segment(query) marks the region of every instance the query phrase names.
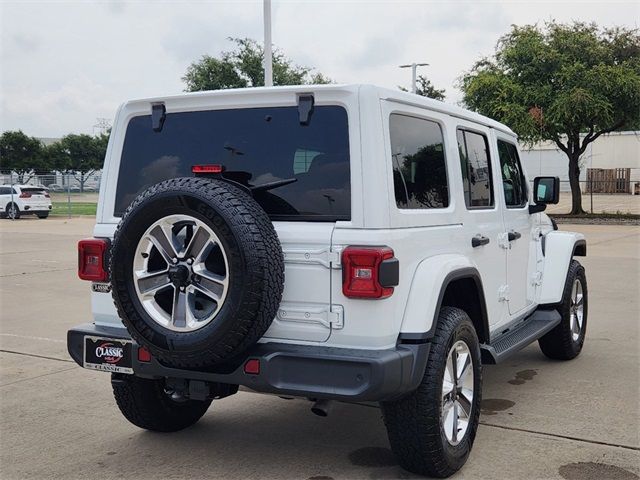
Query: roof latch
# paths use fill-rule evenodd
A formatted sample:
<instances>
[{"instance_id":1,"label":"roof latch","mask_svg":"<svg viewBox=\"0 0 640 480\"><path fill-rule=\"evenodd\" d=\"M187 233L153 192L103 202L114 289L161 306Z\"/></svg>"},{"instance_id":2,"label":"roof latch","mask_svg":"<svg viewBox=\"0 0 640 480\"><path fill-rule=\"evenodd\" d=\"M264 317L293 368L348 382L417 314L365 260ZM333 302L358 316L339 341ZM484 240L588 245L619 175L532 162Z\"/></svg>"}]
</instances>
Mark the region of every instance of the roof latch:
<instances>
[{"instance_id":1,"label":"roof latch","mask_svg":"<svg viewBox=\"0 0 640 480\"><path fill-rule=\"evenodd\" d=\"M314 107L314 98L313 94L300 94L298 97L298 105L299 121L300 125L307 126L310 124L310 120L313 113Z\"/></svg>"},{"instance_id":2,"label":"roof latch","mask_svg":"<svg viewBox=\"0 0 640 480\"><path fill-rule=\"evenodd\" d=\"M165 105L160 103L161 104L152 104L152 127L154 132L159 132L162 130L164 123L166 119L166 109Z\"/></svg>"}]
</instances>

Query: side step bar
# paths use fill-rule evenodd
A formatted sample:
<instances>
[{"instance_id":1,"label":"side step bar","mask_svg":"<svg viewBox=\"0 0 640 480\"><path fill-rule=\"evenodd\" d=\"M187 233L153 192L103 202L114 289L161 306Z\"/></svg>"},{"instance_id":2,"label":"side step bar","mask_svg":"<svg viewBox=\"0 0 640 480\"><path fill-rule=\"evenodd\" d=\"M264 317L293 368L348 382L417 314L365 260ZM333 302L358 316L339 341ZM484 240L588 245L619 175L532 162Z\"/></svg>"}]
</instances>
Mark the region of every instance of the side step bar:
<instances>
[{"instance_id":1,"label":"side step bar","mask_svg":"<svg viewBox=\"0 0 640 480\"><path fill-rule=\"evenodd\" d=\"M537 310L518 325L489 344L482 344L481 347L482 360L483 364L497 364L541 337L557 326L561 320L560 314L555 310Z\"/></svg>"}]
</instances>

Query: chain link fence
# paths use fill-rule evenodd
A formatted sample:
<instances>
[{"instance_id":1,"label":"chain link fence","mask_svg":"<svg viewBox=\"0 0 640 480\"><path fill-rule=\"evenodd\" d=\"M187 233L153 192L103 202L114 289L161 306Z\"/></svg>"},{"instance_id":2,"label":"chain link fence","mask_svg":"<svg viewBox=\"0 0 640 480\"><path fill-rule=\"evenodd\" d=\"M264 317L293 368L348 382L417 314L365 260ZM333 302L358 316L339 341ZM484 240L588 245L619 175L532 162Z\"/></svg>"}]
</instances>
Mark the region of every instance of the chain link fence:
<instances>
[{"instance_id":1,"label":"chain link fence","mask_svg":"<svg viewBox=\"0 0 640 480\"><path fill-rule=\"evenodd\" d=\"M101 172L91 172L87 174L70 173L25 174L23 175L15 173L9 174L0 174L0 185L5 186L24 185L45 189L48 193L52 203L51 215L70 217L80 215L95 215L96 211L101 180ZM8 194L1 196L6 198L1 198L0 208L6 209L8 204L13 202L11 196L15 193L12 187Z\"/></svg>"}]
</instances>

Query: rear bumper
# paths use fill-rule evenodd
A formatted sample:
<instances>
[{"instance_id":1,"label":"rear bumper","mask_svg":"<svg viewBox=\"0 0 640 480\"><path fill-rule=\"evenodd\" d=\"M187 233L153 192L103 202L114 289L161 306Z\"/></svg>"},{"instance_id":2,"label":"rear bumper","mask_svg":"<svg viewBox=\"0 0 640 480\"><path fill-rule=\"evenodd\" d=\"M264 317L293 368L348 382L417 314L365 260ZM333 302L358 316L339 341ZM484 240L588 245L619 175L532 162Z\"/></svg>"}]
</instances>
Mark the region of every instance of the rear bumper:
<instances>
[{"instance_id":1,"label":"rear bumper","mask_svg":"<svg viewBox=\"0 0 640 480\"><path fill-rule=\"evenodd\" d=\"M136 376L151 378L166 377L225 384L242 385L256 391L286 395L352 401L383 401L395 399L417 388L423 376L430 347L430 343L399 345L394 349L384 350L362 350L273 343L257 344L239 358L234 359L206 371L178 369L165 366L153 358L148 362L138 362L137 347L134 342L133 355L133 369ZM125 339L131 339L125 328L109 328L86 323L69 331L67 340L68 350L72 358L82 367L83 363L85 336ZM259 359L260 371L257 375L244 374L244 365L248 359Z\"/></svg>"}]
</instances>

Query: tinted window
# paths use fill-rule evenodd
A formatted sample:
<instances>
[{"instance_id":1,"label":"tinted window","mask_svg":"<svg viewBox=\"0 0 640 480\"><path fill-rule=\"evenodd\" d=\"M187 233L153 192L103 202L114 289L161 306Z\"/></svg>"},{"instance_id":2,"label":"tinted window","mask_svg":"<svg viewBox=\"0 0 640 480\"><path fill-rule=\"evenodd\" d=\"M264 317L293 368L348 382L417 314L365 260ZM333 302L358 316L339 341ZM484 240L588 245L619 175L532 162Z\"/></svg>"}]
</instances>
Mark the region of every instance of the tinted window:
<instances>
[{"instance_id":1,"label":"tinted window","mask_svg":"<svg viewBox=\"0 0 640 480\"><path fill-rule=\"evenodd\" d=\"M393 113L390 117L390 138L391 142L394 186L397 207L407 209L442 208L449 206L449 198L443 136L440 126L435 122Z\"/></svg>"},{"instance_id":2,"label":"tinted window","mask_svg":"<svg viewBox=\"0 0 640 480\"><path fill-rule=\"evenodd\" d=\"M527 204L527 192L526 181L515 145L498 139L498 148L506 205L509 207L521 207Z\"/></svg>"},{"instance_id":3,"label":"tinted window","mask_svg":"<svg viewBox=\"0 0 640 480\"><path fill-rule=\"evenodd\" d=\"M294 178L295 182L266 191L255 192L255 197L272 219L293 220L346 220L350 218L351 200L347 114L343 108L335 106L316 106L308 126L300 125L297 107L260 108L192 112L168 114L161 132L153 132L150 116L134 117L128 124L121 160L114 214L120 215L140 192L152 185L164 180L180 176L192 176L191 167L198 164L222 164L225 168L225 177L248 186L253 186Z\"/></svg>"},{"instance_id":4,"label":"tinted window","mask_svg":"<svg viewBox=\"0 0 640 480\"><path fill-rule=\"evenodd\" d=\"M0 187L0 195L10 195L11 193L11 188L9 187Z\"/></svg>"},{"instance_id":5,"label":"tinted window","mask_svg":"<svg viewBox=\"0 0 640 480\"><path fill-rule=\"evenodd\" d=\"M461 164L465 202L468 208L481 207L490 207L494 205L493 189L488 144L487 140L485 136L474 132L458 129L457 134L457 138Z\"/></svg>"}]
</instances>

